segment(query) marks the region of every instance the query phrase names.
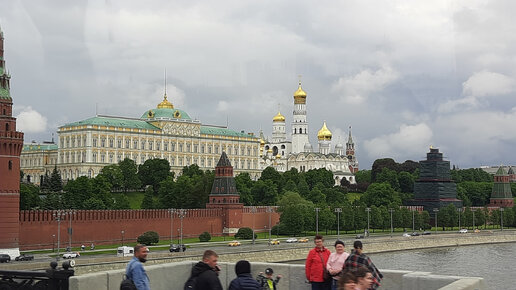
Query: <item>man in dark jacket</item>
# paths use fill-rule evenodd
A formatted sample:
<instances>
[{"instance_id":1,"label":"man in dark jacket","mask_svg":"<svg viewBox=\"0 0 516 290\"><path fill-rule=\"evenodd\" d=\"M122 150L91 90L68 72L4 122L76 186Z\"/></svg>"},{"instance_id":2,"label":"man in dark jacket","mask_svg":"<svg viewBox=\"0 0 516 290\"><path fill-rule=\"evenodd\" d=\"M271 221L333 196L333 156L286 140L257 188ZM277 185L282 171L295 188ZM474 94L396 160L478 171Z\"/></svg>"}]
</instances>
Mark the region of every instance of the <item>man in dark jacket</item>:
<instances>
[{"instance_id":1,"label":"man in dark jacket","mask_svg":"<svg viewBox=\"0 0 516 290\"><path fill-rule=\"evenodd\" d=\"M361 241L354 241L354 251L349 255L344 264L343 268L343 272L354 271L362 267L366 268L372 274L373 278L373 282L370 289L377 289L380 285L381 279L384 277L381 273L373 263L369 257L363 253L363 246Z\"/></svg>"},{"instance_id":2,"label":"man in dark jacket","mask_svg":"<svg viewBox=\"0 0 516 290\"><path fill-rule=\"evenodd\" d=\"M214 251L210 250L206 250L203 255L203 260L197 263L192 269L191 275L189 281L193 278L195 279L195 289L212 290L221 290L223 289L220 281L218 275L219 268L217 267L218 255Z\"/></svg>"},{"instance_id":3,"label":"man in dark jacket","mask_svg":"<svg viewBox=\"0 0 516 290\"><path fill-rule=\"evenodd\" d=\"M241 260L236 263L235 268L235 272L238 277L232 280L228 289L229 290L260 290L261 288L257 281L252 278L251 271L251 266L249 262L245 260Z\"/></svg>"}]
</instances>

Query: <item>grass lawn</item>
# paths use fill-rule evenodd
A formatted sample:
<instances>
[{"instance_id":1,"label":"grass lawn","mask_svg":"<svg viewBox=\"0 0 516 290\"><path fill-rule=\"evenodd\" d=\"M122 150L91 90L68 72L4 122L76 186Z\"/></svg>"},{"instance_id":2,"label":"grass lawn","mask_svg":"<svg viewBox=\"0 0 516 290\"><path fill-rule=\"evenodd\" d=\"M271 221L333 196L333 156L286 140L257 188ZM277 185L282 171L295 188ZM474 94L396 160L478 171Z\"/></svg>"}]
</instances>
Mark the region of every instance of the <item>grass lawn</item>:
<instances>
[{"instance_id":1,"label":"grass lawn","mask_svg":"<svg viewBox=\"0 0 516 290\"><path fill-rule=\"evenodd\" d=\"M144 197L144 192L128 192L126 193L116 193L119 194L125 194L127 197L129 201L131 209L140 209L140 207Z\"/></svg>"}]
</instances>

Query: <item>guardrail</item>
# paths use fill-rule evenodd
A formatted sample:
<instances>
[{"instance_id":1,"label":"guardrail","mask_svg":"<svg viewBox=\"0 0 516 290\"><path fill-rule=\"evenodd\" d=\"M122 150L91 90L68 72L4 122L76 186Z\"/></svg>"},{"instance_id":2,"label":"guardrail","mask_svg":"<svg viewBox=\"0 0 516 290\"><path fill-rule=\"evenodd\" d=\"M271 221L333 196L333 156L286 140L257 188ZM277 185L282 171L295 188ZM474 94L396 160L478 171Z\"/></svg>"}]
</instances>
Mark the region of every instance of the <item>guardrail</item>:
<instances>
[{"instance_id":1,"label":"guardrail","mask_svg":"<svg viewBox=\"0 0 516 290\"><path fill-rule=\"evenodd\" d=\"M69 290L69 278L74 275L74 270L72 269L74 265L74 260L63 262L61 270L57 268L58 265L56 261L50 263L51 268L44 271L28 271L6 270L0 270L0 289L4 290L19 289L37 289L60 290Z\"/></svg>"}]
</instances>

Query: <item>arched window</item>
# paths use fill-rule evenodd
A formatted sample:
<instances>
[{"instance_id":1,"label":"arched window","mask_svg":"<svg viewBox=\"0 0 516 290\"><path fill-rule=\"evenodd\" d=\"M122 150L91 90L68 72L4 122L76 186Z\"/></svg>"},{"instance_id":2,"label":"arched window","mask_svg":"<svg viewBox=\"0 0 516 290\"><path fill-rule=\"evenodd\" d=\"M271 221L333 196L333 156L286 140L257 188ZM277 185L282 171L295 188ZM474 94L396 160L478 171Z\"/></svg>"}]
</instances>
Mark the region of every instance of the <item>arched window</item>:
<instances>
[{"instance_id":1,"label":"arched window","mask_svg":"<svg viewBox=\"0 0 516 290\"><path fill-rule=\"evenodd\" d=\"M6 131L8 132L10 130L9 127L9 123L6 123Z\"/></svg>"},{"instance_id":2,"label":"arched window","mask_svg":"<svg viewBox=\"0 0 516 290\"><path fill-rule=\"evenodd\" d=\"M11 170L12 170L13 164L12 160L9 160L8 163L8 169Z\"/></svg>"}]
</instances>

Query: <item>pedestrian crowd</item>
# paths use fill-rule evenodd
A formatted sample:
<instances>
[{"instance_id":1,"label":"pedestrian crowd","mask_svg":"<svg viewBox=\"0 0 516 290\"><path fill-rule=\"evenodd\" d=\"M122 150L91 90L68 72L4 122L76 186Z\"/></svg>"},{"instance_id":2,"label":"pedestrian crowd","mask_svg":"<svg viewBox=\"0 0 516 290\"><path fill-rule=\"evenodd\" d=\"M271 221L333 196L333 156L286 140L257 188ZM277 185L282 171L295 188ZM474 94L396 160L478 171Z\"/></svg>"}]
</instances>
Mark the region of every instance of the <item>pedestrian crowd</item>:
<instances>
[{"instance_id":1,"label":"pedestrian crowd","mask_svg":"<svg viewBox=\"0 0 516 290\"><path fill-rule=\"evenodd\" d=\"M305 264L306 281L311 284L311 290L374 290L378 288L383 276L368 256L363 253L363 246L361 241L355 241L350 255L345 250L344 241L338 240L334 243L335 253L324 247L324 238L317 234L314 239L315 247L309 251ZM206 290L223 290L219 277L218 255L213 250L206 250L203 255L202 260L193 266L191 274L184 286L185 290L201 289ZM244 259L235 263L235 273L237 277L230 282L228 290L276 290L282 275L273 276L273 268L267 268L255 278L251 275L251 264ZM122 282L121 289L131 289L146 290L150 289L150 282L143 266L147 259L148 247L137 245L134 249L134 257L128 264L126 268L126 279Z\"/></svg>"}]
</instances>

